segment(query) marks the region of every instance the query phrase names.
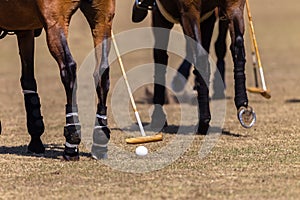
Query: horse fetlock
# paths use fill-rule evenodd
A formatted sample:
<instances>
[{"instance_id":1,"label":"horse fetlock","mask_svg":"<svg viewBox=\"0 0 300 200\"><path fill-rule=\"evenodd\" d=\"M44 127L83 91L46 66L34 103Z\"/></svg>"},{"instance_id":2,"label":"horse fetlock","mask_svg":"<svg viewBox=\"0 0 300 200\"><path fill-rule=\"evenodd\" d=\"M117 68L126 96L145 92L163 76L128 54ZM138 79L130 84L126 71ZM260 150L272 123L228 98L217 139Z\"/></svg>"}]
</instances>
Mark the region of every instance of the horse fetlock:
<instances>
[{"instance_id":1,"label":"horse fetlock","mask_svg":"<svg viewBox=\"0 0 300 200\"><path fill-rule=\"evenodd\" d=\"M107 155L108 150L107 146L104 146L93 144L91 150L91 154L92 158L98 160L103 159L107 159L108 156Z\"/></svg>"},{"instance_id":2,"label":"horse fetlock","mask_svg":"<svg viewBox=\"0 0 300 200\"><path fill-rule=\"evenodd\" d=\"M102 148L107 148L107 145L110 139L110 130L107 126L107 117L106 115L107 111L107 107L100 104L98 104L97 107L97 112L95 121L95 125L93 133L93 146L101 147ZM98 148L94 147L94 150Z\"/></svg>"},{"instance_id":3,"label":"horse fetlock","mask_svg":"<svg viewBox=\"0 0 300 200\"><path fill-rule=\"evenodd\" d=\"M66 139L65 148L63 154L63 159L67 161L78 161L79 159L79 150L78 145L80 144L81 140L81 126L79 125L68 125L64 127L64 135Z\"/></svg>"},{"instance_id":4,"label":"horse fetlock","mask_svg":"<svg viewBox=\"0 0 300 200\"><path fill-rule=\"evenodd\" d=\"M79 159L79 151L78 147L68 147L66 144L65 147L63 154L63 159L66 161L78 161Z\"/></svg>"},{"instance_id":5,"label":"horse fetlock","mask_svg":"<svg viewBox=\"0 0 300 200\"><path fill-rule=\"evenodd\" d=\"M81 141L81 126L79 125L69 125L64 127L64 137L66 138L66 142L73 145L79 145Z\"/></svg>"},{"instance_id":6,"label":"horse fetlock","mask_svg":"<svg viewBox=\"0 0 300 200\"><path fill-rule=\"evenodd\" d=\"M153 131L160 131L164 129L164 128L168 126L167 122L167 118L162 106L163 105L156 104L154 108L154 110L151 117L151 128L155 130Z\"/></svg>"},{"instance_id":7,"label":"horse fetlock","mask_svg":"<svg viewBox=\"0 0 300 200\"><path fill-rule=\"evenodd\" d=\"M101 127L97 126L99 127L95 127L93 134L93 142L91 152L92 159L93 158L97 160L102 159L106 159L107 157L108 147L108 143L110 139L110 132L109 128L105 127Z\"/></svg>"},{"instance_id":8,"label":"horse fetlock","mask_svg":"<svg viewBox=\"0 0 300 200\"><path fill-rule=\"evenodd\" d=\"M200 120L198 126L196 134L202 135L206 135L210 126L209 124L210 120L211 119L207 119L203 120Z\"/></svg>"},{"instance_id":9,"label":"horse fetlock","mask_svg":"<svg viewBox=\"0 0 300 200\"><path fill-rule=\"evenodd\" d=\"M32 153L41 154L45 152L45 148L40 138L41 137L31 137L31 140L28 146L28 153Z\"/></svg>"},{"instance_id":10,"label":"horse fetlock","mask_svg":"<svg viewBox=\"0 0 300 200\"><path fill-rule=\"evenodd\" d=\"M27 117L27 129L30 135L33 136L38 136L38 137L42 135L44 131L44 127L43 118L41 114L40 108L41 106L39 97L37 93L27 93L29 94L24 94L25 106Z\"/></svg>"},{"instance_id":11,"label":"horse fetlock","mask_svg":"<svg viewBox=\"0 0 300 200\"><path fill-rule=\"evenodd\" d=\"M110 129L108 127L104 126L95 126L93 133L93 143L95 144L107 146L108 143L110 139Z\"/></svg>"}]
</instances>

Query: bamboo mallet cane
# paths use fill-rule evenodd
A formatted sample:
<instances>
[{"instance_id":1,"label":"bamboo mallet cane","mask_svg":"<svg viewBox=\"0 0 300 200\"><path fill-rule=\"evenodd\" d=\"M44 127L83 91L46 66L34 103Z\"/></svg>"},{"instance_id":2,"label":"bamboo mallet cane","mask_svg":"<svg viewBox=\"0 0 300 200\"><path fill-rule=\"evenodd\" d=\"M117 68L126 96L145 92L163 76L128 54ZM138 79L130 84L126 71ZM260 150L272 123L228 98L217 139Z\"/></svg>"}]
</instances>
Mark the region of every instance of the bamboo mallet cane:
<instances>
[{"instance_id":1,"label":"bamboo mallet cane","mask_svg":"<svg viewBox=\"0 0 300 200\"><path fill-rule=\"evenodd\" d=\"M121 70L129 95L133 110L134 110L135 115L138 125L140 129L141 137L131 138L127 138L126 141L127 143L132 144L144 143L151 142L160 141L164 138L163 137L162 133L155 135L150 136L146 136L140 117L138 112L137 109L132 93L127 77L125 70L116 41L114 35L113 31L111 31L111 37L112 41L118 60Z\"/></svg>"},{"instance_id":2,"label":"bamboo mallet cane","mask_svg":"<svg viewBox=\"0 0 300 200\"><path fill-rule=\"evenodd\" d=\"M270 92L267 88L264 76L263 68L262 65L259 52L257 43L255 35L253 23L250 9L249 2L250 1L246 0L246 6L248 17L250 32L250 39L251 37L253 47L256 55L258 67L260 75L262 86L262 88L255 87L251 87L247 88L248 91L254 93L259 93L264 97L268 99L272 97L271 96Z\"/></svg>"}]
</instances>

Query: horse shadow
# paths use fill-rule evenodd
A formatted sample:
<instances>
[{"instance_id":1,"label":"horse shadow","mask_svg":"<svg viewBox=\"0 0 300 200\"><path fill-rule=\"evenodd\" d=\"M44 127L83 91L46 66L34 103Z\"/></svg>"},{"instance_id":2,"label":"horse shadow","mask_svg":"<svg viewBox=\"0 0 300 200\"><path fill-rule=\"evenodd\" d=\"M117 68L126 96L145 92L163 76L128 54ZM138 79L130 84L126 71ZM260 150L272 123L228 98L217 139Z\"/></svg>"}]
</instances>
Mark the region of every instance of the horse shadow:
<instances>
[{"instance_id":1,"label":"horse shadow","mask_svg":"<svg viewBox=\"0 0 300 200\"><path fill-rule=\"evenodd\" d=\"M296 103L300 103L300 99L296 98L292 98L294 99L289 99L285 100L285 103L291 103L289 104Z\"/></svg>"},{"instance_id":2,"label":"horse shadow","mask_svg":"<svg viewBox=\"0 0 300 200\"><path fill-rule=\"evenodd\" d=\"M64 148L62 145L56 144L44 144L46 151L45 149L45 153L41 154L37 154L33 153L27 151L28 147L28 145L22 145L9 147L5 146L0 146L0 154L5 155L10 155L10 154L22 156L35 157L45 158L50 159L54 159L61 160ZM90 154L85 152L80 152L80 156L90 157Z\"/></svg>"},{"instance_id":3,"label":"horse shadow","mask_svg":"<svg viewBox=\"0 0 300 200\"><path fill-rule=\"evenodd\" d=\"M195 134L196 130L197 127L192 125L180 125L182 126L172 124L162 128L162 129L158 131L156 130L152 130L148 128L145 128L145 132L154 132L158 133L159 132L168 134L172 134L189 135ZM247 137L247 136L236 133L231 132L227 130L220 128L222 127L211 126L209 129L209 134L220 134L225 136L236 137ZM113 128L110 130L125 131L130 132L134 132L139 131L137 123L133 123L130 127L120 128ZM150 123L146 123L144 122L142 123L143 127L149 127L150 125Z\"/></svg>"}]
</instances>

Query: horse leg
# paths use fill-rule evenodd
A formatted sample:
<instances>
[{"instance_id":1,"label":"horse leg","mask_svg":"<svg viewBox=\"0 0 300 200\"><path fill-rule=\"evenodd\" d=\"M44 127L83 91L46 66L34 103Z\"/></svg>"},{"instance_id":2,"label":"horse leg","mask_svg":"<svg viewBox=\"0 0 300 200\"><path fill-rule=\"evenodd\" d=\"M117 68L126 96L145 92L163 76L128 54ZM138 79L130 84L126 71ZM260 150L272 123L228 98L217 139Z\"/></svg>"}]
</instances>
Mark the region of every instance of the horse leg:
<instances>
[{"instance_id":1,"label":"horse leg","mask_svg":"<svg viewBox=\"0 0 300 200\"><path fill-rule=\"evenodd\" d=\"M225 85L225 63L224 58L226 54L227 47L226 42L227 33L228 29L228 21L222 19L222 16L219 16L219 24L218 29L219 31L217 39L215 43L215 51L217 58L217 67L224 83Z\"/></svg>"},{"instance_id":2,"label":"horse leg","mask_svg":"<svg viewBox=\"0 0 300 200\"><path fill-rule=\"evenodd\" d=\"M216 99L221 99L225 97L225 90L224 92L225 86L225 63L224 58L226 54L227 47L226 42L226 38L228 30L228 21L222 19L222 16L219 16L218 30L219 30L217 39L214 45L215 45L215 51L217 58L217 70L214 77L218 77L218 73L220 74L222 81L222 83L221 83L215 79L214 80L214 91L213 98Z\"/></svg>"},{"instance_id":3,"label":"horse leg","mask_svg":"<svg viewBox=\"0 0 300 200\"><path fill-rule=\"evenodd\" d=\"M27 120L27 129L31 137L31 140L28 146L28 151L34 153L44 153L45 148L40 138L44 131L44 127L43 118L41 114L40 108L41 106L39 96L37 92L37 86L36 81L34 75L34 31L31 30L27 31L20 31L16 32L18 43L22 67L21 84L23 90L25 105Z\"/></svg>"},{"instance_id":4,"label":"horse leg","mask_svg":"<svg viewBox=\"0 0 300 200\"><path fill-rule=\"evenodd\" d=\"M192 65L189 61L193 60L190 56L193 54L187 51L189 51L188 43L186 49L187 53L187 56L181 64L177 71L179 72L177 74L174 78L172 82L172 88L177 92L181 91L184 87L190 74L190 69ZM205 27L201 29L202 43L203 48L209 53L209 51L213 30L216 19L216 15L211 15L210 17L202 22L201 23L201 27Z\"/></svg>"},{"instance_id":5,"label":"horse leg","mask_svg":"<svg viewBox=\"0 0 300 200\"><path fill-rule=\"evenodd\" d=\"M187 53L186 52L186 57L180 65L178 69L177 68L177 72L172 81L172 88L175 92L179 92L183 90L188 80L190 74L190 70L192 66L190 55L192 55L193 54L189 52L188 53L189 49L188 45L186 45L186 49Z\"/></svg>"},{"instance_id":6,"label":"horse leg","mask_svg":"<svg viewBox=\"0 0 300 200\"><path fill-rule=\"evenodd\" d=\"M168 57L167 50L169 39L170 29L173 27L173 23L171 23L164 18L156 6L153 8L152 19L152 26L154 27L153 32L155 40L155 44L153 52L155 65L154 78L154 94L153 98L154 110L151 117L151 128L158 131L162 130L167 124L166 116L163 110L163 106L165 102L166 90L165 85L166 79L165 81L166 68L168 61ZM157 29L159 28L165 28L163 29Z\"/></svg>"},{"instance_id":7,"label":"horse leg","mask_svg":"<svg viewBox=\"0 0 300 200\"><path fill-rule=\"evenodd\" d=\"M198 99L199 118L199 122L197 132L199 134L206 134L208 130L211 117L209 105L209 93L208 86L210 74L208 59L208 55L202 47L201 44L202 34L201 36L200 21L200 11L196 6L192 5L182 5L182 8L190 8L181 10L182 16L182 24L183 30L185 34L194 40L188 40L189 46L193 55L195 68L193 72L196 76L195 81L196 88L198 95L197 99Z\"/></svg>"},{"instance_id":8,"label":"horse leg","mask_svg":"<svg viewBox=\"0 0 300 200\"><path fill-rule=\"evenodd\" d=\"M65 144L65 148L63 154L63 158L68 161L75 161L79 160L79 151L78 146L81 140L81 126L79 122L78 113L76 94L77 83L76 82L76 70L77 66L71 54L67 41L69 23L72 15L78 7L80 2L76 1L61 2L48 0L40 1L37 1L39 8L41 11L42 19L45 25L45 29L47 36L47 42L50 52L55 59L58 64L60 71L61 80L64 86L65 91L67 100L67 103L65 107L66 115L66 124L64 128L64 135L66 140ZM57 7L61 6L62 10L57 11ZM58 4L55 6L48 6L53 4ZM65 5L58 5L63 3Z\"/></svg>"},{"instance_id":9,"label":"horse leg","mask_svg":"<svg viewBox=\"0 0 300 200\"><path fill-rule=\"evenodd\" d=\"M243 40L244 30L243 7L237 7L235 8L228 8L229 24L229 28L231 39L231 45L230 47L233 59L234 65L235 92L235 100L234 98L236 108L238 109L242 106L248 107L248 100L247 96L245 83L246 79L245 72L245 64L246 60L245 57L244 38Z\"/></svg>"},{"instance_id":10,"label":"horse leg","mask_svg":"<svg viewBox=\"0 0 300 200\"><path fill-rule=\"evenodd\" d=\"M98 13L100 12L99 7L92 5L97 2L95 1L91 4L82 1L81 10L87 19L92 31L95 49L96 64L93 76L94 76L95 85L98 99L97 110L96 114L95 125L93 133L93 143L91 151L92 157L95 159L103 159L107 158L107 150L108 143L110 139L110 130L107 125L107 109L106 105L110 82L109 77L109 70L108 55L110 50L111 36L112 23L114 15L115 1L111 0L109 1L104 1L102 6L101 15Z\"/></svg>"},{"instance_id":11,"label":"horse leg","mask_svg":"<svg viewBox=\"0 0 300 200\"><path fill-rule=\"evenodd\" d=\"M234 65L235 92L235 96L234 101L235 101L235 105L238 111L238 117L243 127L250 128L254 124L255 120L255 114L250 106L248 108L248 100L245 83L246 82L245 69L245 61L246 63L245 54L244 41L243 37L244 33L244 19L243 15L244 11L244 3L242 3L238 6L234 5L227 7L227 16L229 16L229 27L231 39L232 42L230 47L233 59ZM246 119L250 125L246 125L244 120L242 117L243 114L246 114Z\"/></svg>"}]
</instances>

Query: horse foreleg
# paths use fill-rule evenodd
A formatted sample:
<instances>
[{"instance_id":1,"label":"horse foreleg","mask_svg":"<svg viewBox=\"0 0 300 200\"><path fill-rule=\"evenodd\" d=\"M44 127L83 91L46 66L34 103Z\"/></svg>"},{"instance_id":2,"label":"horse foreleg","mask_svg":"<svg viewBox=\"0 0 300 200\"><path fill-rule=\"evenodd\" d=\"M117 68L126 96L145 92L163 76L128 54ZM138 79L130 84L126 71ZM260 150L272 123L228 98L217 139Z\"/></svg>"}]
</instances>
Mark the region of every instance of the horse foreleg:
<instances>
[{"instance_id":1,"label":"horse foreleg","mask_svg":"<svg viewBox=\"0 0 300 200\"><path fill-rule=\"evenodd\" d=\"M196 7L192 6L187 10L182 10L182 25L184 33L191 38L187 41L192 54L194 65L195 66L194 73L196 77L195 80L195 86L198 94L198 98L199 120L197 132L199 134L206 134L208 130L211 117L209 105L209 86L210 70L208 60L208 53L203 49L202 45L202 38L200 26L200 11Z\"/></svg>"},{"instance_id":2,"label":"horse foreleg","mask_svg":"<svg viewBox=\"0 0 300 200\"><path fill-rule=\"evenodd\" d=\"M77 105L76 92L77 85L76 82L76 63L71 54L67 41L69 23L72 15L79 8L80 0L65 1L53 0L37 0L36 2L39 9L47 36L47 43L50 52L57 62L59 67L61 80L64 86L67 102L65 110L66 112L66 124L64 128L64 135L66 140L63 155L64 160L79 160L79 151L78 146L81 140L81 127L79 122Z\"/></svg>"},{"instance_id":3,"label":"horse foreleg","mask_svg":"<svg viewBox=\"0 0 300 200\"><path fill-rule=\"evenodd\" d=\"M52 55L56 60L59 66L61 79L65 89L67 99L67 103L65 107L66 115L66 124L64 128L64 135L66 139L65 145L65 149L63 155L64 159L69 160L79 160L79 153L78 146L81 140L81 127L79 122L76 95L77 86L76 79L76 63L73 58L69 49L67 42L66 36L64 32L62 26L56 25L50 28L46 29L47 35L47 41L49 49Z\"/></svg>"},{"instance_id":4,"label":"horse foreleg","mask_svg":"<svg viewBox=\"0 0 300 200\"><path fill-rule=\"evenodd\" d=\"M166 91L165 84L166 86L166 80L165 76L167 68L168 61L168 57L167 50L169 40L170 30L173 26L173 23L171 23L164 18L160 12L157 7L154 7L152 14L152 20L153 32L155 40L155 45L153 50L154 62L154 94L153 98L154 110L151 117L151 126L155 131L159 131L163 129L167 124L167 119L162 107L165 103Z\"/></svg>"},{"instance_id":5,"label":"horse foreleg","mask_svg":"<svg viewBox=\"0 0 300 200\"><path fill-rule=\"evenodd\" d=\"M229 28L232 42L231 46L231 50L234 64L234 68L235 90L235 95L234 102L235 100L235 105L238 111L238 118L242 126L246 128L250 128L254 125L256 118L255 114L250 106L248 106L248 100L245 83L246 82L245 69L246 56L245 54L244 41L243 37L244 33L244 20L243 16L244 6L242 6L235 8L229 8L227 12L229 17L230 15L229 22Z\"/></svg>"},{"instance_id":6,"label":"horse foreleg","mask_svg":"<svg viewBox=\"0 0 300 200\"><path fill-rule=\"evenodd\" d=\"M94 76L95 85L97 94L98 100L95 123L93 134L93 142L91 152L93 159L103 159L107 158L108 144L110 137L110 130L108 126L107 119L107 97L109 90L110 83L109 76L109 66L108 57L111 45L111 31L114 14L115 2L112 0L109 1L105 1L102 6L103 10L99 10L99 6L96 6L97 0L90 3L83 2L80 7L82 11L89 23L93 36L95 50L96 64L93 76Z\"/></svg>"},{"instance_id":7,"label":"horse foreleg","mask_svg":"<svg viewBox=\"0 0 300 200\"><path fill-rule=\"evenodd\" d=\"M231 39L231 45L230 47L234 64L234 68L235 90L235 97L234 99L236 108L238 109L243 106L247 107L248 105L248 100L247 96L245 83L246 79L245 72L245 64L246 60L245 58L244 37L243 39L244 32L244 28L243 9L239 7L234 9L230 9L228 16L230 16L229 21L229 27Z\"/></svg>"},{"instance_id":8,"label":"horse foreleg","mask_svg":"<svg viewBox=\"0 0 300 200\"><path fill-rule=\"evenodd\" d=\"M37 91L37 86L36 81L34 75L34 31L19 31L16 32L18 43L22 67L21 84L23 90L25 105L27 120L27 129L31 137L31 140L28 146L28 151L35 153L44 153L45 149L42 142L40 138L44 131L44 127L43 118L41 114L40 108L41 106L39 97Z\"/></svg>"}]
</instances>

